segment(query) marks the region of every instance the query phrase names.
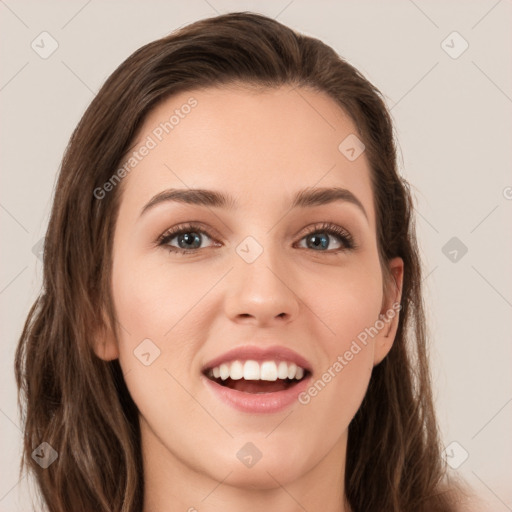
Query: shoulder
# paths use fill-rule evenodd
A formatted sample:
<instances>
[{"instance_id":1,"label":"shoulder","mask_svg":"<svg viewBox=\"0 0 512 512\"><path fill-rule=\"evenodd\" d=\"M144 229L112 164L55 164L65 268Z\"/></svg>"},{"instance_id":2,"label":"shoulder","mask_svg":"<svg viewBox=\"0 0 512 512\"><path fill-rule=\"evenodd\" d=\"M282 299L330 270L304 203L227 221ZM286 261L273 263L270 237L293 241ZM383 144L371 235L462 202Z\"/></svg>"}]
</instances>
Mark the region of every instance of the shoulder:
<instances>
[{"instance_id":1,"label":"shoulder","mask_svg":"<svg viewBox=\"0 0 512 512\"><path fill-rule=\"evenodd\" d=\"M457 504L455 508L455 512L494 512L491 508L488 503L484 502L483 499L478 496L470 489L466 488L463 492L458 494Z\"/></svg>"},{"instance_id":2,"label":"shoulder","mask_svg":"<svg viewBox=\"0 0 512 512\"><path fill-rule=\"evenodd\" d=\"M452 475L447 482L445 481L441 487L440 494L444 495L445 499L442 504L436 502L436 506L440 506L439 510L447 510L446 506L448 505L448 509L453 512L494 512L490 506L481 497L476 494L474 489L470 486L468 482L460 477L456 478Z\"/></svg>"}]
</instances>

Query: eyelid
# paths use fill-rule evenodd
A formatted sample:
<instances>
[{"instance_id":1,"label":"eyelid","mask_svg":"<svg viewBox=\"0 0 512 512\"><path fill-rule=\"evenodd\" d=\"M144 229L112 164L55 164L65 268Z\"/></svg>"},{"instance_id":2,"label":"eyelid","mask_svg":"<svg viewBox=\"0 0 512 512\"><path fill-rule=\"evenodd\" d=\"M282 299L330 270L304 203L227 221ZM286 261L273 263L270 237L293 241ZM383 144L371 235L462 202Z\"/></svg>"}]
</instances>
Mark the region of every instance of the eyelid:
<instances>
[{"instance_id":1,"label":"eyelid","mask_svg":"<svg viewBox=\"0 0 512 512\"><path fill-rule=\"evenodd\" d=\"M179 224L173 227L168 229L163 233L159 236L155 242L156 245L165 245L164 239L165 240L170 237L173 238L178 235L184 232L196 232L207 235L209 239L217 238L221 238L219 234L217 234L215 230L205 225L199 221L190 221L185 223Z\"/></svg>"},{"instance_id":2,"label":"eyelid","mask_svg":"<svg viewBox=\"0 0 512 512\"><path fill-rule=\"evenodd\" d=\"M156 239L155 246L163 246L172 252L180 254L193 254L212 247L192 249L184 249L168 245L168 241L183 233L194 232L206 236L217 243L220 237L213 228L208 227L199 221L191 221L177 225L167 230ZM302 241L305 237L315 233L322 232L327 233L331 236L337 236L341 241L344 247L323 251L311 251L326 254L338 254L341 252L351 251L359 247L353 236L348 230L343 227L331 222L324 221L311 224L301 229L295 237L299 237L298 243Z\"/></svg>"},{"instance_id":3,"label":"eyelid","mask_svg":"<svg viewBox=\"0 0 512 512\"><path fill-rule=\"evenodd\" d=\"M295 236L303 237L310 234L322 231L330 231L339 232L338 234L346 236L348 238L352 239L351 233L345 228L335 223L330 222L326 221L321 221L310 224L301 229Z\"/></svg>"},{"instance_id":4,"label":"eyelid","mask_svg":"<svg viewBox=\"0 0 512 512\"><path fill-rule=\"evenodd\" d=\"M298 242L302 241L305 237L315 233L326 233L332 236L339 237L342 241L343 247L339 249L334 249L326 251L312 251L322 254L336 254L343 252L351 251L358 248L358 244L351 233L345 228L333 222L323 221L325 222L317 222L309 225L302 229L296 236L299 237Z\"/></svg>"}]
</instances>

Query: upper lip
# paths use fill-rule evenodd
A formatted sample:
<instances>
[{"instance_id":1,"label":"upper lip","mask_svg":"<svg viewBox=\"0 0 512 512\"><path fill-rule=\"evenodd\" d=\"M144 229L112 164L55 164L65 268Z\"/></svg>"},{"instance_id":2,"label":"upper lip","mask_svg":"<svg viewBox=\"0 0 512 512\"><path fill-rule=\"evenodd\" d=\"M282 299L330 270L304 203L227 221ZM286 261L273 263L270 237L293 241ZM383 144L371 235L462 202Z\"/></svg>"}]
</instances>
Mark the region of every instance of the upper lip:
<instances>
[{"instance_id":1,"label":"upper lip","mask_svg":"<svg viewBox=\"0 0 512 512\"><path fill-rule=\"evenodd\" d=\"M265 347L250 345L246 345L232 349L213 359L206 363L203 367L203 372L231 361L239 360L243 361L250 360L254 360L260 362L269 361L267 360L292 362L310 372L312 372L311 364L302 356L290 349L283 346L273 346Z\"/></svg>"}]
</instances>

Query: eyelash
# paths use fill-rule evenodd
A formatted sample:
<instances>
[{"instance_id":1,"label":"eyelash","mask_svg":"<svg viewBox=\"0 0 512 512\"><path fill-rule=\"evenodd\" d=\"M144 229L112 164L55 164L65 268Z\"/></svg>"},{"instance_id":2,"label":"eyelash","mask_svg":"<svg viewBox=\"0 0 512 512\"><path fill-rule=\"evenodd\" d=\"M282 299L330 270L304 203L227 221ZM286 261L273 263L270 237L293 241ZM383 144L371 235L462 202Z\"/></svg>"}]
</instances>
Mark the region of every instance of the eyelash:
<instances>
[{"instance_id":1,"label":"eyelash","mask_svg":"<svg viewBox=\"0 0 512 512\"><path fill-rule=\"evenodd\" d=\"M156 246L166 246L166 249L170 252L183 255L197 253L202 248L190 249L184 249L168 245L171 240L180 235L193 232L193 233L202 234L213 240L215 239L203 228L199 225L194 223L189 223L177 226L163 233L156 242ZM301 237L300 241L310 235L319 233L337 236L344 247L334 250L322 251L313 251L328 254L335 254L346 251L350 251L356 249L357 247L351 234L343 228L335 224L325 222L316 224Z\"/></svg>"}]
</instances>

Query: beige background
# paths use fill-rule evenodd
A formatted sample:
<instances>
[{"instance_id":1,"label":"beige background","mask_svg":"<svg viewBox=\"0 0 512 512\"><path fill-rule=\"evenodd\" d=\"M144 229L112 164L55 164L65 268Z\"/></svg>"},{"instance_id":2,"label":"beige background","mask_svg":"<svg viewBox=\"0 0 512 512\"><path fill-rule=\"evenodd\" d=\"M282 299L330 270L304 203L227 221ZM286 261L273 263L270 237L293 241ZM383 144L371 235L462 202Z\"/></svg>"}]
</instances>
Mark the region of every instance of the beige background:
<instances>
[{"instance_id":1,"label":"beige background","mask_svg":"<svg viewBox=\"0 0 512 512\"><path fill-rule=\"evenodd\" d=\"M251 10L267 14L296 29L324 40L364 73L385 94L395 121L401 149L401 172L412 182L417 202L418 229L425 267L426 301L431 323L433 367L437 407L445 446L449 445L450 462L456 465L469 455L456 471L465 476L494 512L512 510L511 466L512 398L511 373L512 247L511 233L512 205L511 145L512 127L512 94L511 39L512 3L508 0L455 1L445 2L419 0L343 2L325 1L242 1L196 0L187 2L83 1L52 2L0 0L1 66L0 84L2 185L0 195L1 251L0 289L2 344L0 363L0 511L30 511L27 476L17 479L21 437L13 372L13 356L23 321L40 285L41 263L32 250L44 235L56 175L67 140L89 102L104 80L127 56L142 45L194 20L230 11ZM59 43L56 51L44 60L30 45L45 30ZM464 53L453 59L466 42L470 45ZM444 245L455 236L459 246ZM51 39L46 39L45 49L50 49ZM462 256L461 242L468 248Z\"/></svg>"}]
</instances>

